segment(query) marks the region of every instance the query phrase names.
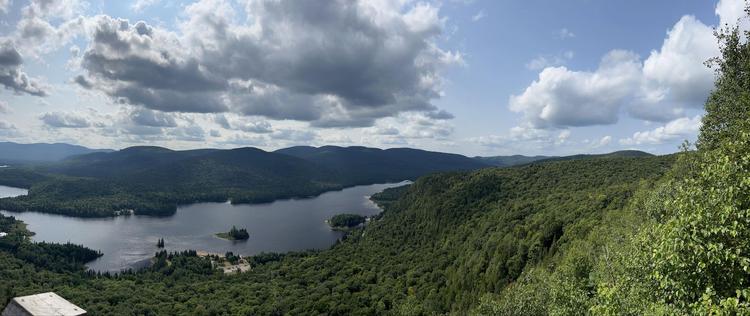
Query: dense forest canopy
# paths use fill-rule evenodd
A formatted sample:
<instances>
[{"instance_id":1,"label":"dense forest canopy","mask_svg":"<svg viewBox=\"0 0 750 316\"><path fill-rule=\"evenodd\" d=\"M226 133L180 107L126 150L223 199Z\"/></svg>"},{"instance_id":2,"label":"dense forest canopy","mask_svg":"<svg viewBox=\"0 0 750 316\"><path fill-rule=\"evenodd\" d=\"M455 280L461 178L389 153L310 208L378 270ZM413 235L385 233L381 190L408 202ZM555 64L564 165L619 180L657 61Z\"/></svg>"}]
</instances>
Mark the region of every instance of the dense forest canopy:
<instances>
[{"instance_id":1,"label":"dense forest canopy","mask_svg":"<svg viewBox=\"0 0 750 316\"><path fill-rule=\"evenodd\" d=\"M234 226L232 226L232 228L227 232L217 233L216 236L226 239L231 240L245 240L249 239L249 234L246 228L239 228L239 229Z\"/></svg>"},{"instance_id":2,"label":"dense forest canopy","mask_svg":"<svg viewBox=\"0 0 750 316\"><path fill-rule=\"evenodd\" d=\"M345 213L343 214L338 214L332 217L329 221L329 226L336 228L348 228L355 227L366 222L366 217L356 214L351 214Z\"/></svg>"}]
</instances>

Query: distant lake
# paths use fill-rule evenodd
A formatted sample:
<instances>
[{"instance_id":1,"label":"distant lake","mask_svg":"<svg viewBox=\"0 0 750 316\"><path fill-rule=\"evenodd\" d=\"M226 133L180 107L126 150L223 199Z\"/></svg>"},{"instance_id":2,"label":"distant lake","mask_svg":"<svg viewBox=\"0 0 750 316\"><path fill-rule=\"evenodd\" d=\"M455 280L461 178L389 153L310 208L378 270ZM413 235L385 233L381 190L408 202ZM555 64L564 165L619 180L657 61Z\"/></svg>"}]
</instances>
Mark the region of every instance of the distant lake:
<instances>
[{"instance_id":1,"label":"distant lake","mask_svg":"<svg viewBox=\"0 0 750 316\"><path fill-rule=\"evenodd\" d=\"M64 243L68 241L102 251L105 255L87 265L90 269L100 271L116 271L143 266L159 249L155 246L159 238L164 238L166 251L196 250L222 254L229 251L243 255L251 255L263 252L281 252L328 248L341 236L341 232L332 231L324 221L339 213L353 213L363 215L374 215L380 212L379 208L369 200L369 196L386 188L407 184L407 182L350 187L340 191L327 192L316 197L301 199L279 200L268 204L234 205L226 203L199 203L178 207L176 214L170 217L126 216L111 218L80 218L33 212L17 213L0 211L3 215L12 215L28 224L28 229L36 233L32 240ZM250 234L249 241L230 241L214 237L215 233L227 231L234 225L240 228L247 228ZM21 195L26 194L27 190L0 186L0 197Z\"/></svg>"},{"instance_id":2,"label":"distant lake","mask_svg":"<svg viewBox=\"0 0 750 316\"><path fill-rule=\"evenodd\" d=\"M17 188L5 186L0 185L0 198L5 197L13 197L28 194L28 190L20 188Z\"/></svg>"}]
</instances>

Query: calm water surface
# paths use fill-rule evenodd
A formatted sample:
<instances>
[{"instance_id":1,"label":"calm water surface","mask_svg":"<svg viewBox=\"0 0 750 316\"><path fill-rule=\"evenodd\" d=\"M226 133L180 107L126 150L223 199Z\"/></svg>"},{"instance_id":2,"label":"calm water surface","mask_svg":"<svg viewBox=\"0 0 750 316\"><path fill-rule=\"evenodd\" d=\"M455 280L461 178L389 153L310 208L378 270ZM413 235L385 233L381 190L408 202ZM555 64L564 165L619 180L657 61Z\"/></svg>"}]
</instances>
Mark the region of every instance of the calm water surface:
<instances>
[{"instance_id":1,"label":"calm water surface","mask_svg":"<svg viewBox=\"0 0 750 316\"><path fill-rule=\"evenodd\" d=\"M326 248L334 243L343 233L332 231L324 221L335 215L343 212L364 215L374 215L381 211L368 197L386 188L402 185L408 182L389 184L378 184L348 188L341 191L327 192L317 197L304 199L281 200L266 204L244 205L233 205L226 203L199 203L179 207L175 215L167 217L131 216L90 219L32 212L16 213L1 211L4 215L11 215L27 223L30 230L36 233L33 240L64 243L68 241L102 251L105 255L88 264L89 268L100 271L114 271L141 266L159 250L156 246L158 238L164 238L167 251L178 251L191 249L223 254L228 251L244 255L251 255L263 252L280 252ZM246 241L229 241L215 237L214 233L227 231L233 226L248 228L250 239ZM21 195L26 194L27 190L0 186L0 197Z\"/></svg>"}]
</instances>

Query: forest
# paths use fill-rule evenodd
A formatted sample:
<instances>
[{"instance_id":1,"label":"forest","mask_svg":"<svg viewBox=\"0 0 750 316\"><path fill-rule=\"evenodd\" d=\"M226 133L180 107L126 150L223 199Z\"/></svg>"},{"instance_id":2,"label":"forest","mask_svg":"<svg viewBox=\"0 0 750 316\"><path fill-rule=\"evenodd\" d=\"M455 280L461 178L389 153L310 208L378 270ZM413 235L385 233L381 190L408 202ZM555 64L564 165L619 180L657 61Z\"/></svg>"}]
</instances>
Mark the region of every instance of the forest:
<instances>
[{"instance_id":1,"label":"forest","mask_svg":"<svg viewBox=\"0 0 750 316\"><path fill-rule=\"evenodd\" d=\"M328 221L329 225L333 228L348 228L355 227L366 222L366 217L360 215L354 214L345 213L343 214L338 214L334 216Z\"/></svg>"},{"instance_id":2,"label":"forest","mask_svg":"<svg viewBox=\"0 0 750 316\"><path fill-rule=\"evenodd\" d=\"M249 234L247 230L248 229L242 228L239 229L234 226L232 226L232 228L227 232L225 232L217 233L216 236L224 239L231 240L245 240L249 239Z\"/></svg>"}]
</instances>

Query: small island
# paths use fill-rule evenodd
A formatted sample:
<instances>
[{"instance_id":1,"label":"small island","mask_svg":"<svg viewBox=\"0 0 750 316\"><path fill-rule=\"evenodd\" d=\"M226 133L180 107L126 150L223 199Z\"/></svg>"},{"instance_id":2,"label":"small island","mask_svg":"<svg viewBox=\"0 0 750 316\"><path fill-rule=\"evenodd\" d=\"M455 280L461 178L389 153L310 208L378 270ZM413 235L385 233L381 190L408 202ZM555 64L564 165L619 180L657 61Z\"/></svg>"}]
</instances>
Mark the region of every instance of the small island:
<instances>
[{"instance_id":1,"label":"small island","mask_svg":"<svg viewBox=\"0 0 750 316\"><path fill-rule=\"evenodd\" d=\"M164 248L165 246L164 240L165 239L161 238L157 241L157 247L160 248Z\"/></svg>"},{"instance_id":2,"label":"small island","mask_svg":"<svg viewBox=\"0 0 750 316\"><path fill-rule=\"evenodd\" d=\"M363 216L355 214L339 214L334 216L329 220L328 219L328 224L335 230L346 230L360 225L366 222L367 218Z\"/></svg>"},{"instance_id":3,"label":"small island","mask_svg":"<svg viewBox=\"0 0 750 316\"><path fill-rule=\"evenodd\" d=\"M216 234L217 237L229 240L246 240L250 237L248 232L245 228L237 229L234 225L230 230L229 232L225 232L219 233Z\"/></svg>"}]
</instances>

